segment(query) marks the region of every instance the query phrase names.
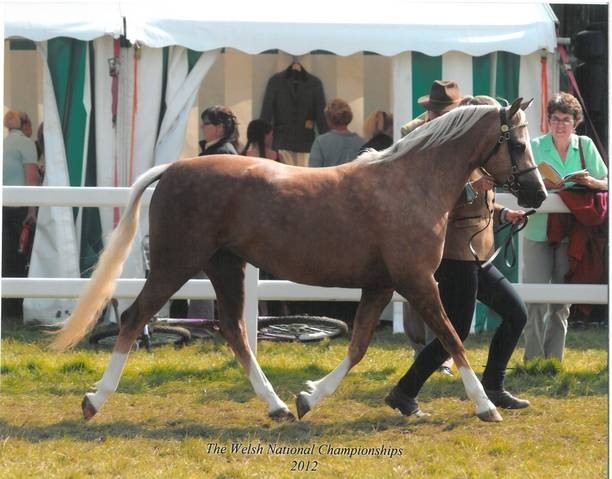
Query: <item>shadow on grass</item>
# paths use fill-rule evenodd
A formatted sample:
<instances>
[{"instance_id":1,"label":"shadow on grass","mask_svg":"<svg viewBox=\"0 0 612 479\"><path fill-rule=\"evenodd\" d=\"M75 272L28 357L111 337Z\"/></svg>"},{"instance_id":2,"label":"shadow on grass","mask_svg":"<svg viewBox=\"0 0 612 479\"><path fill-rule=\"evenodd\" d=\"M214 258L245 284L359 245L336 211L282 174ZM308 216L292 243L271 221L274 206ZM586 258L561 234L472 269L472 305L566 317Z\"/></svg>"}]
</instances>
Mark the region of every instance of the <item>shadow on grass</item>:
<instances>
[{"instance_id":1,"label":"shadow on grass","mask_svg":"<svg viewBox=\"0 0 612 479\"><path fill-rule=\"evenodd\" d=\"M421 424L432 425L442 425L448 423L442 418L407 418L391 412L367 417L335 422L331 424L312 423L305 421L286 422L282 423L270 422L262 424L260 420L253 420L252 424L243 426L221 425L214 425L183 419L171 419L161 422L156 418L148 421L116 421L111 423L99 424L72 420L62 421L55 424L40 426L10 424L0 419L0 437L13 437L33 443L38 443L69 438L85 442L102 442L110 438L129 439L142 438L156 440L183 440L187 438L210 438L211 442L223 443L230 442L261 442L265 444L284 443L306 444L315 441L330 441L334 436L341 435L369 434L376 430L396 429L401 433L409 433L417 431ZM464 421L474 420L466 415Z\"/></svg>"}]
</instances>

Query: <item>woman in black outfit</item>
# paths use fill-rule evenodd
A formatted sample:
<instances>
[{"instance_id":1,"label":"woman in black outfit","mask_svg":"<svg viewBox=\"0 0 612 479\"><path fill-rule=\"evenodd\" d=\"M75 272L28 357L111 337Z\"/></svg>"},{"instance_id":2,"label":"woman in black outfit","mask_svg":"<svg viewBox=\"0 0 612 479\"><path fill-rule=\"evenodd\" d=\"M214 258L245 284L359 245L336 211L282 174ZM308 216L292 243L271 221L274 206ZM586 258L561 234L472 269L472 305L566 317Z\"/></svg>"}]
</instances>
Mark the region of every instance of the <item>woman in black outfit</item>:
<instances>
[{"instance_id":1,"label":"woman in black outfit","mask_svg":"<svg viewBox=\"0 0 612 479\"><path fill-rule=\"evenodd\" d=\"M486 366L482 378L482 384L488 397L495 406L510 409L528 408L529 401L515 397L503 388L506 367L522 333L527 318L526 305L512 285L493 264L482 266L483 262L491 256L494 248L494 223L518 223L524 220L525 211L519 210L509 210L495 203L494 181L476 170L471 176L465 191L449 215L442 262L435 275L438 282L441 299L446 312L459 337L464 341L468 336L477 299L488 306L502 317L502 322L494 334L490 347ZM424 383L450 356L438 339L433 339L417 356L413 364L385 399L386 404L407 416L422 414L416 398ZM490 97L466 97L461 104L498 104ZM470 248L470 243L477 255L476 259Z\"/></svg>"},{"instance_id":2,"label":"woman in black outfit","mask_svg":"<svg viewBox=\"0 0 612 479\"><path fill-rule=\"evenodd\" d=\"M200 156L204 156L218 154L232 154L236 156L237 152L234 145L237 138L237 120L231 109L225 106L216 105L205 109L201 114L203 138L199 143L201 149ZM190 300L187 309L187 318L200 318L214 319L214 300ZM177 310L185 308L184 302L179 300L172 303L172 316L184 317L184 314ZM193 278L202 279L207 278L202 271Z\"/></svg>"},{"instance_id":3,"label":"woman in black outfit","mask_svg":"<svg viewBox=\"0 0 612 479\"><path fill-rule=\"evenodd\" d=\"M235 146L237 138L237 119L229 107L216 105L208 108L203 111L201 115L203 136L203 140L199 142L201 149L200 156L219 154L237 154Z\"/></svg>"}]
</instances>

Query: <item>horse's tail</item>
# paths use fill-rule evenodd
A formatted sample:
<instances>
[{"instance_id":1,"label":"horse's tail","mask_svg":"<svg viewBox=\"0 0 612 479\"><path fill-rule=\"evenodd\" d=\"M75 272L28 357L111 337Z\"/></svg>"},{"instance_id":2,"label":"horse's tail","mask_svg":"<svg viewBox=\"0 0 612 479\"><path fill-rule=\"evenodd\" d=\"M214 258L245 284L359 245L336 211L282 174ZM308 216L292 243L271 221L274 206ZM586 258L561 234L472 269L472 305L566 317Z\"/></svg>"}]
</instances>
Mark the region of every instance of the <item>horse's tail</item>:
<instances>
[{"instance_id":1,"label":"horse's tail","mask_svg":"<svg viewBox=\"0 0 612 479\"><path fill-rule=\"evenodd\" d=\"M56 332L56 336L50 346L53 350L62 351L72 347L91 330L104 307L114 292L116 281L121 274L123 267L136 233L139 221L141 197L147 187L162 176L170 164L165 164L152 168L140 176L132 186L128 203L124 212L117 226L110 236L106 246L92 275L81 295L72 313L66 320L61 329Z\"/></svg>"}]
</instances>

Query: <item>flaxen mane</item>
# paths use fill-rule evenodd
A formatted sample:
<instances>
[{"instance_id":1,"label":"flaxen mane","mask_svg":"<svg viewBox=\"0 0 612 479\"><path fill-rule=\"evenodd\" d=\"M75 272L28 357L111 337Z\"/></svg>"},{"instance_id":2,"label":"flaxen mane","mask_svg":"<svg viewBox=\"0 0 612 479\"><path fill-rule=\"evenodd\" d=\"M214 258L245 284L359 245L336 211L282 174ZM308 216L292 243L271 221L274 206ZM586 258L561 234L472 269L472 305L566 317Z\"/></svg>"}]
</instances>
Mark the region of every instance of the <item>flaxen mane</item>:
<instances>
[{"instance_id":1,"label":"flaxen mane","mask_svg":"<svg viewBox=\"0 0 612 479\"><path fill-rule=\"evenodd\" d=\"M472 106L459 107L431 122L426 123L388 148L379 152L374 150L368 150L360 155L356 160L374 163L389 162L401 157L418 145L421 150L438 146L461 136L472 128L474 124L494 107L482 106Z\"/></svg>"}]
</instances>

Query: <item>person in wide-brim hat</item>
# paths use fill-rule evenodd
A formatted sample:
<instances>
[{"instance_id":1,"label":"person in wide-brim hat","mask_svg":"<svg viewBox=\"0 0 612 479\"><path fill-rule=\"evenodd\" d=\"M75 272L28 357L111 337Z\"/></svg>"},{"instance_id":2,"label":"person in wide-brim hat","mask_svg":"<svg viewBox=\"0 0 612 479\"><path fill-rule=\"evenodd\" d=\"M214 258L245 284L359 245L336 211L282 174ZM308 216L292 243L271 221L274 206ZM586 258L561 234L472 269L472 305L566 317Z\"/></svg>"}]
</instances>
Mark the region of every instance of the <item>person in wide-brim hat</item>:
<instances>
[{"instance_id":1,"label":"person in wide-brim hat","mask_svg":"<svg viewBox=\"0 0 612 479\"><path fill-rule=\"evenodd\" d=\"M462 98L458 85L455 81L443 80L435 80L431 87L429 95L422 96L416 101L427 110L425 112L402 126L400 130L402 137L406 135L423 124L436 118L458 106Z\"/></svg>"},{"instance_id":2,"label":"person in wide-brim hat","mask_svg":"<svg viewBox=\"0 0 612 479\"><path fill-rule=\"evenodd\" d=\"M430 90L430 94L421 97L416 101L428 110L443 113L449 111L458 105L462 97L457 83L453 81L437 80L433 82Z\"/></svg>"}]
</instances>

